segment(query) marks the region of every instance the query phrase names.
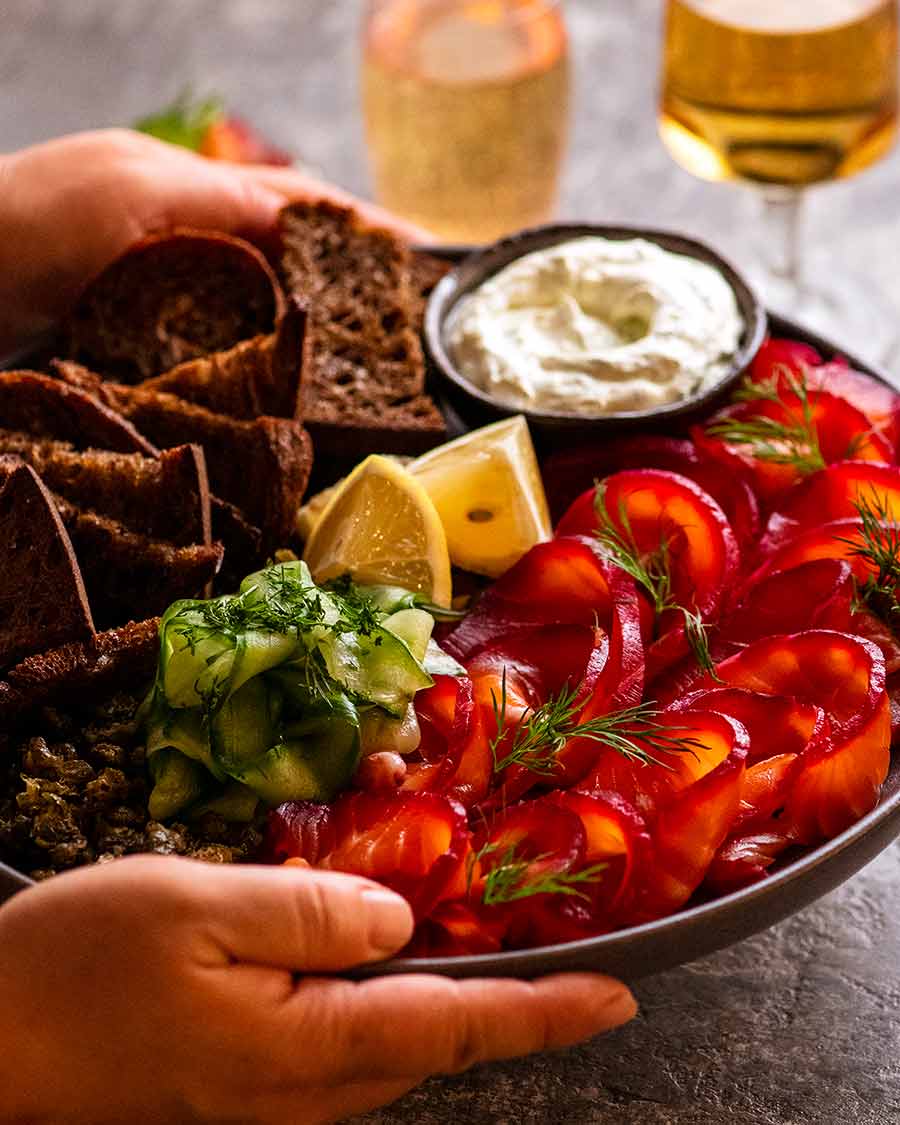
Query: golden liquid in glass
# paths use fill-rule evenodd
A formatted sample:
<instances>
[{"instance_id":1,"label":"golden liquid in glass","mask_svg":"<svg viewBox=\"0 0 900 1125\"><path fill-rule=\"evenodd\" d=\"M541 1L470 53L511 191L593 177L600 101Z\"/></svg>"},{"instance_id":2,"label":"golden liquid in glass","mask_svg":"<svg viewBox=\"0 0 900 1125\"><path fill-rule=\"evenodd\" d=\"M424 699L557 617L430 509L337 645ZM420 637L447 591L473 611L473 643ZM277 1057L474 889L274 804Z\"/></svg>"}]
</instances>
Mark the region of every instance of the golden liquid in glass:
<instances>
[{"instance_id":1,"label":"golden liquid in glass","mask_svg":"<svg viewBox=\"0 0 900 1125\"><path fill-rule=\"evenodd\" d=\"M448 240L482 242L549 218L554 205L567 134L569 83L565 26L557 5L544 0L385 0L372 6L365 34L362 80L365 121L377 196L385 206Z\"/></svg>"},{"instance_id":2,"label":"golden liquid in glass","mask_svg":"<svg viewBox=\"0 0 900 1125\"><path fill-rule=\"evenodd\" d=\"M796 186L851 175L885 155L894 140L897 116L897 9L895 0L669 0L663 67L660 127L662 138L678 163L698 177L713 180L737 179Z\"/></svg>"}]
</instances>

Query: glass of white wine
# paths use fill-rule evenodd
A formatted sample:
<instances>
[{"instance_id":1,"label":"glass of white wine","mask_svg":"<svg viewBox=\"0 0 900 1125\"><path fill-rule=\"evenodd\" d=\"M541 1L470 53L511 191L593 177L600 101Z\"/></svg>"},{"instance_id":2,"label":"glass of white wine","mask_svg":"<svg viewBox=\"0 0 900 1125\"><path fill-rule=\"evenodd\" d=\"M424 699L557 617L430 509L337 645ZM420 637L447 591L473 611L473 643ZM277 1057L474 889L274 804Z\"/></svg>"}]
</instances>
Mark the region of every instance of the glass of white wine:
<instances>
[{"instance_id":1,"label":"glass of white wine","mask_svg":"<svg viewBox=\"0 0 900 1125\"><path fill-rule=\"evenodd\" d=\"M660 109L660 134L676 161L696 176L712 181L739 180L760 186L764 203L762 289L770 306L858 346L863 355L874 356L896 341L896 312L870 287L834 267L812 280L803 270L802 207L805 187L854 174L883 157L894 143L897 127L898 48L897 0L668 0Z\"/></svg>"},{"instance_id":2,"label":"glass of white wine","mask_svg":"<svg viewBox=\"0 0 900 1125\"><path fill-rule=\"evenodd\" d=\"M376 194L383 205L450 241L483 242L548 219L553 211L567 138L569 82L567 33L560 4L554 0L369 0L364 21L362 76L363 109Z\"/></svg>"}]
</instances>

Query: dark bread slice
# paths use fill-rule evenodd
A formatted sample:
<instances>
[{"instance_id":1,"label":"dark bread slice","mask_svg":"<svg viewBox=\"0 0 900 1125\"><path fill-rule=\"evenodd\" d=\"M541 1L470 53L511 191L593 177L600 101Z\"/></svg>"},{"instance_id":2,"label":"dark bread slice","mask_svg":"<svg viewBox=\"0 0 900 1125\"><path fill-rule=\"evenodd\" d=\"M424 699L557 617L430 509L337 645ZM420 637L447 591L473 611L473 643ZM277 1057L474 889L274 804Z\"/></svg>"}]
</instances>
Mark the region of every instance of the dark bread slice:
<instances>
[{"instance_id":1,"label":"dark bread slice","mask_svg":"<svg viewBox=\"0 0 900 1125\"><path fill-rule=\"evenodd\" d=\"M132 531L118 521L78 507L61 498L55 497L59 514L72 542L95 619L100 627L119 625L133 617L136 608L151 615L162 613L175 599L202 596L220 568L223 554L222 544L179 546Z\"/></svg>"},{"instance_id":2,"label":"dark bread slice","mask_svg":"<svg viewBox=\"0 0 900 1125\"><path fill-rule=\"evenodd\" d=\"M312 357L302 390L303 415L319 455L341 457L368 452L418 453L437 444L446 436L442 417L424 391L424 361L414 321L417 297L410 283L410 252L392 233L369 226L351 209L325 204L294 204L281 211L282 267L290 292L310 300L312 323Z\"/></svg>"},{"instance_id":3,"label":"dark bread slice","mask_svg":"<svg viewBox=\"0 0 900 1125\"><path fill-rule=\"evenodd\" d=\"M250 421L237 420L186 401L173 395L134 388L124 411L131 421L160 447L165 448L188 441L201 445L204 451L214 494L238 507L248 521L262 530L266 544L283 545L291 535L299 505L306 488L312 463L312 444L301 423L288 419L263 416Z\"/></svg>"},{"instance_id":4,"label":"dark bread slice","mask_svg":"<svg viewBox=\"0 0 900 1125\"><path fill-rule=\"evenodd\" d=\"M115 388L118 384L108 383L102 376L81 364L71 360L52 358L48 365L48 374L72 387L91 395L111 410L116 411L116 396L104 390L108 387Z\"/></svg>"},{"instance_id":5,"label":"dark bread slice","mask_svg":"<svg viewBox=\"0 0 900 1125\"><path fill-rule=\"evenodd\" d=\"M194 403L238 419L252 419L262 415L292 418L301 418L300 390L302 374L309 361L308 310L292 296L274 333L241 342L227 350L183 363L162 374L144 382L143 388L172 393Z\"/></svg>"},{"instance_id":6,"label":"dark bread slice","mask_svg":"<svg viewBox=\"0 0 900 1125\"><path fill-rule=\"evenodd\" d=\"M80 384L31 371L0 371L0 427L24 432L38 439L54 439L71 443L77 450L95 447L121 452L139 452L153 457L157 452L151 443L136 430L134 426L101 399L86 391Z\"/></svg>"},{"instance_id":7,"label":"dark bread slice","mask_svg":"<svg viewBox=\"0 0 900 1125\"><path fill-rule=\"evenodd\" d=\"M46 647L85 640L94 634L93 619L73 546L48 491L32 468L16 457L0 456L0 525L4 555L0 575L0 668Z\"/></svg>"},{"instance_id":8,"label":"dark bread slice","mask_svg":"<svg viewBox=\"0 0 900 1125\"><path fill-rule=\"evenodd\" d=\"M453 263L423 250L412 250L410 258L410 279L413 292L412 305L412 323L415 330L421 334L423 329L425 308L431 293L438 283L453 267Z\"/></svg>"},{"instance_id":9,"label":"dark bread slice","mask_svg":"<svg viewBox=\"0 0 900 1125\"><path fill-rule=\"evenodd\" d=\"M98 450L75 451L68 443L35 440L20 432L0 430L0 453L14 453L33 467L50 490L71 503L119 521L132 531L180 545L209 544L211 540L209 493L203 452L198 446L187 445L164 451L155 459L137 453L127 454Z\"/></svg>"},{"instance_id":10,"label":"dark bread slice","mask_svg":"<svg viewBox=\"0 0 900 1125\"><path fill-rule=\"evenodd\" d=\"M317 420L307 422L318 458L336 460L343 467L371 453L392 453L413 456L423 453L446 440L446 422L433 401L425 394L398 401L389 395L370 394L356 402L351 399L337 405L330 417L326 401L321 402Z\"/></svg>"},{"instance_id":11,"label":"dark bread slice","mask_svg":"<svg viewBox=\"0 0 900 1125\"><path fill-rule=\"evenodd\" d=\"M58 361L53 365L56 376L75 387L86 388L108 407L120 412L157 446L164 448L192 442L203 447L213 495L239 509L247 525L261 530L263 552L285 544L292 536L298 507L306 488L312 464L312 444L304 427L296 420L264 416L251 420L234 419L168 393L111 382L73 362Z\"/></svg>"},{"instance_id":12,"label":"dark bread slice","mask_svg":"<svg viewBox=\"0 0 900 1125\"><path fill-rule=\"evenodd\" d=\"M212 494L211 501L212 532L215 541L222 543L225 553L221 569L218 576L216 586L218 590L228 592L236 590L245 576L259 568L264 559L262 530L248 522L236 506Z\"/></svg>"},{"instance_id":13,"label":"dark bread slice","mask_svg":"<svg viewBox=\"0 0 900 1125\"><path fill-rule=\"evenodd\" d=\"M409 279L409 249L392 233L366 223L354 209L322 201L293 203L282 210L279 220L283 251L282 268L289 291L310 302L314 324L336 327L353 337L375 357L394 354L402 344L409 363L421 376L424 370L421 350L410 322L412 291Z\"/></svg>"},{"instance_id":14,"label":"dark bread slice","mask_svg":"<svg viewBox=\"0 0 900 1125\"><path fill-rule=\"evenodd\" d=\"M136 690L151 680L157 663L159 644L159 618L153 618L99 633L89 639L73 642L30 656L11 668L0 682L0 721L9 722L44 704L76 701L80 703L92 702L118 689Z\"/></svg>"},{"instance_id":15,"label":"dark bread slice","mask_svg":"<svg viewBox=\"0 0 900 1125\"><path fill-rule=\"evenodd\" d=\"M248 242L223 234L183 229L151 236L139 241L88 284L75 305L67 326L69 355L112 377L134 383L161 373L182 362L232 347L235 343L272 331L284 304L279 284L262 254Z\"/></svg>"}]
</instances>

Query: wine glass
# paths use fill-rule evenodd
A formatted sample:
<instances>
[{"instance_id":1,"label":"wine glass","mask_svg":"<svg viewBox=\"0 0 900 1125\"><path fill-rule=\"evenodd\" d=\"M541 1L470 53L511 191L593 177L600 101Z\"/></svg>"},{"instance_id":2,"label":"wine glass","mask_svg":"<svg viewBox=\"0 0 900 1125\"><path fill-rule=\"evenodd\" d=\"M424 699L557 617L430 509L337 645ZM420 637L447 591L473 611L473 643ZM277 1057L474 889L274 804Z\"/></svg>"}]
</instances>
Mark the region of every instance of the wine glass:
<instances>
[{"instance_id":1,"label":"wine glass","mask_svg":"<svg viewBox=\"0 0 900 1125\"><path fill-rule=\"evenodd\" d=\"M894 143L897 125L898 41L897 0L668 0L660 112L660 133L675 160L694 175L712 181L739 180L758 185L762 200L760 285L769 307L856 345L862 353L876 359L895 341L897 312L874 288L834 267L812 279L804 270L802 219L805 187L854 174L883 157Z\"/></svg>"},{"instance_id":2,"label":"wine glass","mask_svg":"<svg viewBox=\"0 0 900 1125\"><path fill-rule=\"evenodd\" d=\"M569 74L567 36L560 3L550 0L369 0L364 20L362 74L363 109L376 194L385 206L448 240L479 242L546 220L553 211L567 135Z\"/></svg>"}]
</instances>

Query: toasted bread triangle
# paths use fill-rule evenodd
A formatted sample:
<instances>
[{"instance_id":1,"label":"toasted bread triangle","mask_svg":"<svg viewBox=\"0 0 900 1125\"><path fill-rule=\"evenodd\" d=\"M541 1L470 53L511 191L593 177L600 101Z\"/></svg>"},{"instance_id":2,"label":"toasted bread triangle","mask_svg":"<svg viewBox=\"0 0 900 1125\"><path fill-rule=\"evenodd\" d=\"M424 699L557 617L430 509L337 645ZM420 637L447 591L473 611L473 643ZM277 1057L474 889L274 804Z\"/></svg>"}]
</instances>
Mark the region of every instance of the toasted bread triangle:
<instances>
[{"instance_id":1,"label":"toasted bread triangle","mask_svg":"<svg viewBox=\"0 0 900 1125\"><path fill-rule=\"evenodd\" d=\"M118 521L130 530L180 546L211 543L209 494L205 463L202 451L197 445L186 445L163 451L157 458L93 449L80 452L67 443L32 438L23 432L0 429L0 454L15 454L31 465L51 492L73 504Z\"/></svg>"},{"instance_id":2,"label":"toasted bread triangle","mask_svg":"<svg viewBox=\"0 0 900 1125\"><path fill-rule=\"evenodd\" d=\"M271 331L283 308L283 297L277 281L263 255L249 243L229 235L207 231L183 229L148 236L132 246L85 287L72 312L68 324L69 355L109 377L132 383L155 376L182 362L232 347L236 343Z\"/></svg>"},{"instance_id":3,"label":"toasted bread triangle","mask_svg":"<svg viewBox=\"0 0 900 1125\"><path fill-rule=\"evenodd\" d=\"M53 439L68 442L79 450L93 447L121 452L139 452L152 457L158 451L133 425L103 402L80 386L33 371L19 370L0 372L0 426L12 430L19 430L39 439Z\"/></svg>"},{"instance_id":4,"label":"toasted bread triangle","mask_svg":"<svg viewBox=\"0 0 900 1125\"><path fill-rule=\"evenodd\" d=\"M307 308L292 298L274 333L244 341L227 350L183 363L160 375L144 382L141 389L171 393L195 404L236 419L251 420L262 415L287 418L301 418L300 388L304 367L308 362L309 339Z\"/></svg>"},{"instance_id":5,"label":"toasted bread triangle","mask_svg":"<svg viewBox=\"0 0 900 1125\"><path fill-rule=\"evenodd\" d=\"M159 618L127 624L95 635L86 640L70 642L28 657L10 669L0 683L0 718L7 722L47 702L89 702L118 689L140 690L152 677L159 649Z\"/></svg>"},{"instance_id":6,"label":"toasted bread triangle","mask_svg":"<svg viewBox=\"0 0 900 1125\"><path fill-rule=\"evenodd\" d=\"M32 468L16 457L0 456L0 526L2 530L3 559L0 568L0 666L5 667L41 649L90 638L94 633L94 625L83 581L73 547L50 494Z\"/></svg>"}]
</instances>

